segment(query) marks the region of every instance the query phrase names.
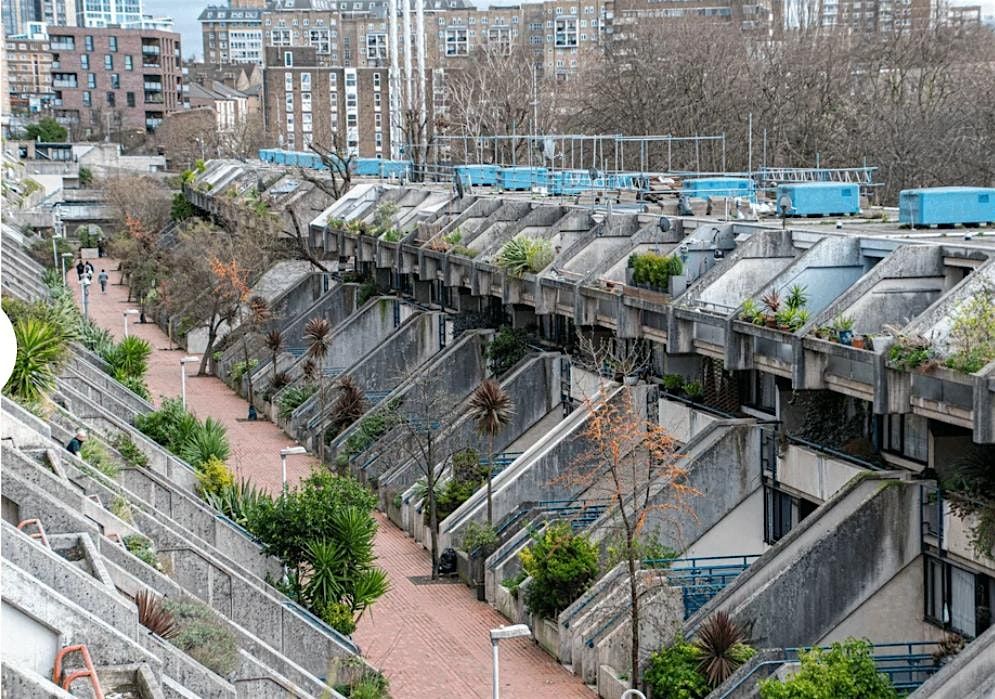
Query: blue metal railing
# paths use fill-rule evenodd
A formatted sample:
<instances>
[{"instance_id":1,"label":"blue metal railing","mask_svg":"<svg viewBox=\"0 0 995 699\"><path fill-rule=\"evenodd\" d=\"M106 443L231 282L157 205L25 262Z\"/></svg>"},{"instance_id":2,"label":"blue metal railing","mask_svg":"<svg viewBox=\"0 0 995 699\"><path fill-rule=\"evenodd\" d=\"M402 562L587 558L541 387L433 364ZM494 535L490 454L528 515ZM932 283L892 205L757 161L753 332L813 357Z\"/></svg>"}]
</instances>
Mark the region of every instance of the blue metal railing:
<instances>
[{"instance_id":1,"label":"blue metal railing","mask_svg":"<svg viewBox=\"0 0 995 699\"><path fill-rule=\"evenodd\" d=\"M495 477L499 474L515 461L524 452L503 452L494 455L494 466L491 477ZM479 460L480 466L487 466L489 461L486 455L482 455Z\"/></svg>"},{"instance_id":2,"label":"blue metal railing","mask_svg":"<svg viewBox=\"0 0 995 699\"><path fill-rule=\"evenodd\" d=\"M902 643L876 644L871 645L873 659L878 672L886 674L896 690L904 692L911 692L919 687L942 667L934 655L941 645L936 642L911 641ZM718 699L725 699L733 695L762 669L771 668L768 676L785 664L798 662L800 652L812 650L813 647L781 648L782 658L760 662L745 675L720 695ZM823 650L829 650L830 646L819 646Z\"/></svg>"},{"instance_id":3,"label":"blue metal railing","mask_svg":"<svg viewBox=\"0 0 995 699\"><path fill-rule=\"evenodd\" d=\"M287 347L286 351L294 357L298 359L304 356L307 350L305 347Z\"/></svg>"}]
</instances>

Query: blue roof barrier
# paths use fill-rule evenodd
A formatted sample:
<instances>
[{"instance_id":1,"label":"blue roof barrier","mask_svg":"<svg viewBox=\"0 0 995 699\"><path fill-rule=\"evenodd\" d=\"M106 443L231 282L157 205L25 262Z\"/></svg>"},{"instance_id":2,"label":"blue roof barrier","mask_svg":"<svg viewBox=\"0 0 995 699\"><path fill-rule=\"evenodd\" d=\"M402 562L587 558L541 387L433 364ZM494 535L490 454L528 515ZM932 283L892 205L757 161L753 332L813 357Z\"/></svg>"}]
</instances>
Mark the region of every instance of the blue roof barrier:
<instances>
[{"instance_id":1,"label":"blue roof barrier","mask_svg":"<svg viewBox=\"0 0 995 699\"><path fill-rule=\"evenodd\" d=\"M715 197L740 197L756 202L755 182L750 178L744 177L709 177L707 178L695 178L685 179L682 184L682 193L690 197L702 198Z\"/></svg>"},{"instance_id":2,"label":"blue roof barrier","mask_svg":"<svg viewBox=\"0 0 995 699\"><path fill-rule=\"evenodd\" d=\"M860 198L859 185L854 183L810 182L777 185L775 203L781 202L783 197L788 197L792 204L786 213L790 216L830 216L855 215L860 213Z\"/></svg>"}]
</instances>

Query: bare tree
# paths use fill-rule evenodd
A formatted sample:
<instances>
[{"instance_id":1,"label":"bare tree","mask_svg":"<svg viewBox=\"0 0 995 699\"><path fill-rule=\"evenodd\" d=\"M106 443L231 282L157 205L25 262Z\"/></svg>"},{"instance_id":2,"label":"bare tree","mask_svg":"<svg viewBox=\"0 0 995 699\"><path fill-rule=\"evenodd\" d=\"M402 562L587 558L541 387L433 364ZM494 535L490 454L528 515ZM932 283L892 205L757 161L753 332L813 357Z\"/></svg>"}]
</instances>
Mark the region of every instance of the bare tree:
<instances>
[{"instance_id":1,"label":"bare tree","mask_svg":"<svg viewBox=\"0 0 995 699\"><path fill-rule=\"evenodd\" d=\"M330 173L330 179L318 177L303 169L299 170L303 179L313 184L336 200L337 200L351 188L352 169L356 154L343 148L338 131L333 131L331 148L313 142L309 144L309 148L318 155L324 165Z\"/></svg>"}]
</instances>

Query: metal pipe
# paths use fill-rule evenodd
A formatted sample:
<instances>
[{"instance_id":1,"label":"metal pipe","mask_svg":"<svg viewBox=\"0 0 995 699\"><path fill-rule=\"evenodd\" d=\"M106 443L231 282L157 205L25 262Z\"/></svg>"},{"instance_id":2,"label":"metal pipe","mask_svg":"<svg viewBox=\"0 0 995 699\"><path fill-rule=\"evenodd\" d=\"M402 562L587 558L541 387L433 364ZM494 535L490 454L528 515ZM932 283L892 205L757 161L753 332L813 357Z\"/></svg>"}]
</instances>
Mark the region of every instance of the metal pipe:
<instances>
[{"instance_id":1,"label":"metal pipe","mask_svg":"<svg viewBox=\"0 0 995 699\"><path fill-rule=\"evenodd\" d=\"M402 10L404 53L404 70L406 90L404 101L404 107L408 112L413 108L412 91L412 54L411 31L411 0L402 0L403 5Z\"/></svg>"},{"instance_id":2,"label":"metal pipe","mask_svg":"<svg viewBox=\"0 0 995 699\"><path fill-rule=\"evenodd\" d=\"M388 81L390 92L389 98L391 138L391 151L393 159L400 159L400 146L403 139L403 117L400 107L400 77L397 17L397 0L388 0L388 23L390 60L389 77Z\"/></svg>"},{"instance_id":3,"label":"metal pipe","mask_svg":"<svg viewBox=\"0 0 995 699\"><path fill-rule=\"evenodd\" d=\"M424 16L424 0L416 0L416 44L418 75L417 93L418 101L418 125L420 133L419 145L420 151L420 162L427 163L427 135L428 124L426 106L426 93L427 85L425 48L424 39L425 35Z\"/></svg>"}]
</instances>

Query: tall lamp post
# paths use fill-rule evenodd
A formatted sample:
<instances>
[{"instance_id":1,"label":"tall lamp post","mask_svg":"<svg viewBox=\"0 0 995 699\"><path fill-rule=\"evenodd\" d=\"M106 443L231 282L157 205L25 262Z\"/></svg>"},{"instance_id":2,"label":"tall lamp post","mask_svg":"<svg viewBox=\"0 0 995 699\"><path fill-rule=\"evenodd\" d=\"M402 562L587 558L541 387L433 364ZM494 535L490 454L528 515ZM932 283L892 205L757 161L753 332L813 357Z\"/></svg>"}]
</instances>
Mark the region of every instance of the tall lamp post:
<instances>
[{"instance_id":1,"label":"tall lamp post","mask_svg":"<svg viewBox=\"0 0 995 699\"><path fill-rule=\"evenodd\" d=\"M186 382L186 372L185 368L186 364L200 361L200 357L194 356L188 356L180 359L181 375L181 402L184 410L186 406L186 390L185 386Z\"/></svg>"},{"instance_id":2,"label":"tall lamp post","mask_svg":"<svg viewBox=\"0 0 995 699\"><path fill-rule=\"evenodd\" d=\"M492 645L493 659L493 681L492 685L493 689L492 695L494 699L499 699L499 642L504 639L523 637L531 637L531 630L526 624L516 624L489 630Z\"/></svg>"},{"instance_id":3,"label":"tall lamp post","mask_svg":"<svg viewBox=\"0 0 995 699\"><path fill-rule=\"evenodd\" d=\"M80 282L82 293L82 302L84 319L88 319L89 288L92 283L91 275L85 272Z\"/></svg>"},{"instance_id":4,"label":"tall lamp post","mask_svg":"<svg viewBox=\"0 0 995 699\"><path fill-rule=\"evenodd\" d=\"M124 327L124 336L125 338L129 337L129 332L128 319L129 315L139 315L140 312L136 309L129 309L122 311Z\"/></svg>"},{"instance_id":5,"label":"tall lamp post","mask_svg":"<svg viewBox=\"0 0 995 699\"><path fill-rule=\"evenodd\" d=\"M280 450L282 485L283 492L287 489L287 456L292 455L300 455L308 453L304 446L294 446L292 447L285 447Z\"/></svg>"},{"instance_id":6,"label":"tall lamp post","mask_svg":"<svg viewBox=\"0 0 995 699\"><path fill-rule=\"evenodd\" d=\"M66 269L66 258L72 259L74 257L73 253L62 253L61 258L61 267L63 286L66 286L67 282L66 278L67 274Z\"/></svg>"}]
</instances>

